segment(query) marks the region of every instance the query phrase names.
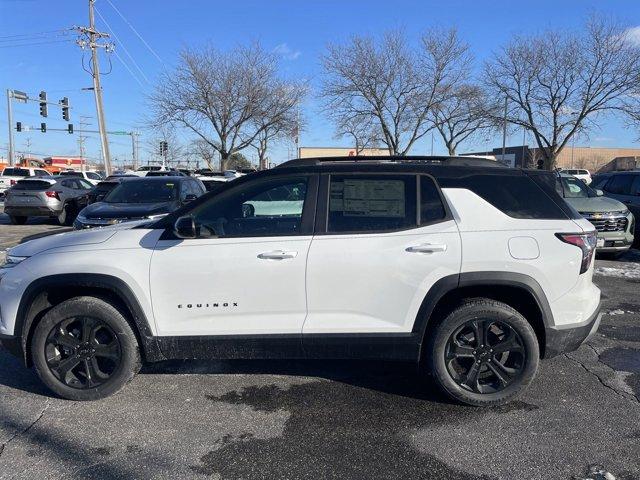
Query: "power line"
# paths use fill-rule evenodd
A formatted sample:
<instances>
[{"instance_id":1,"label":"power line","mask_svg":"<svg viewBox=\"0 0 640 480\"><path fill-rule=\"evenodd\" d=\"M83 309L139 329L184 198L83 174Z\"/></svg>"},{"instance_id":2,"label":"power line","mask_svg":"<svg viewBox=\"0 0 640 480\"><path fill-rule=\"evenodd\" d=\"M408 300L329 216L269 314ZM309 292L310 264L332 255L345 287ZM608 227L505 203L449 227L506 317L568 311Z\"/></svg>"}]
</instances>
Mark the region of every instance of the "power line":
<instances>
[{"instance_id":1,"label":"power line","mask_svg":"<svg viewBox=\"0 0 640 480\"><path fill-rule=\"evenodd\" d=\"M0 41L11 41L7 39L14 39L20 40L19 36L20 37L36 37L45 35L58 34L69 31L71 29L59 29L55 30L40 32L30 33L16 34L12 35L0 36Z\"/></svg>"},{"instance_id":2,"label":"power line","mask_svg":"<svg viewBox=\"0 0 640 480\"><path fill-rule=\"evenodd\" d=\"M9 45L0 45L0 48L10 48L28 46L35 46L48 44L59 43L66 43L73 42L73 40L71 39L66 39L62 40L53 40L41 42L26 43Z\"/></svg>"},{"instance_id":3,"label":"power line","mask_svg":"<svg viewBox=\"0 0 640 480\"><path fill-rule=\"evenodd\" d=\"M133 72L130 68L123 60L118 53L114 51L114 53L116 57L123 65L131 75L138 84L144 89L145 87L135 74Z\"/></svg>"},{"instance_id":4,"label":"power line","mask_svg":"<svg viewBox=\"0 0 640 480\"><path fill-rule=\"evenodd\" d=\"M129 52L124 43L119 38L104 17L96 6L95 10L96 12L107 28L107 29L113 36L120 45L125 53L127 55L141 75L146 82L149 83L149 80L133 57Z\"/></svg>"},{"instance_id":5,"label":"power line","mask_svg":"<svg viewBox=\"0 0 640 480\"><path fill-rule=\"evenodd\" d=\"M133 26L120 11L111 1L112 0L107 0L108 3L131 29L147 48L158 60L159 62L163 63L163 61L160 57L151 47L138 32Z\"/></svg>"}]
</instances>

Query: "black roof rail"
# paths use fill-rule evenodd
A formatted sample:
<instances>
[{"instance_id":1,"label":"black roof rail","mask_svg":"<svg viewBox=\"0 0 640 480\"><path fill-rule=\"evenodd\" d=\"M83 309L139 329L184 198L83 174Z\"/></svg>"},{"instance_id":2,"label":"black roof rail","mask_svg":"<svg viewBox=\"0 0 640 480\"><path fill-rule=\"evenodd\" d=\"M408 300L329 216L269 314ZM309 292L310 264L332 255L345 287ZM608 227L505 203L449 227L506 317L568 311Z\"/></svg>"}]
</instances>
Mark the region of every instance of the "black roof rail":
<instances>
[{"instance_id":1,"label":"black roof rail","mask_svg":"<svg viewBox=\"0 0 640 480\"><path fill-rule=\"evenodd\" d=\"M433 156L345 156L341 157L323 157L295 159L284 162L275 168L286 167L311 166L333 163L395 163L422 164L456 166L479 167L505 167L504 165L494 160L485 158L471 157Z\"/></svg>"}]
</instances>

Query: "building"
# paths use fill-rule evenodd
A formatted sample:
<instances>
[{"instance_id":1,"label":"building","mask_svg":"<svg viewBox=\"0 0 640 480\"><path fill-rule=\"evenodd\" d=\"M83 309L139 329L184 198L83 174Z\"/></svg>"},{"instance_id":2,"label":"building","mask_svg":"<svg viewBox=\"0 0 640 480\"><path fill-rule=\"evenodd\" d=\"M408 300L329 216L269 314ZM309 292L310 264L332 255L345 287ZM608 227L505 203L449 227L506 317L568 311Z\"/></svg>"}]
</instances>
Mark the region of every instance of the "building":
<instances>
[{"instance_id":1,"label":"building","mask_svg":"<svg viewBox=\"0 0 640 480\"><path fill-rule=\"evenodd\" d=\"M356 148L322 147L299 147L298 152L298 158L308 158L354 156L356 155ZM372 156L389 155L388 149L374 148L365 148L358 154L361 156Z\"/></svg>"},{"instance_id":2,"label":"building","mask_svg":"<svg viewBox=\"0 0 640 480\"><path fill-rule=\"evenodd\" d=\"M563 169L587 169L592 172L596 172L616 159L623 158L635 159L637 164L640 164L640 148L615 148L566 146L557 157L556 166ZM511 167L526 168L536 168L543 156L541 148L531 148L527 145L522 146L506 147L504 163ZM460 155L492 155L500 162L502 158L502 148L498 147L487 151L464 153Z\"/></svg>"}]
</instances>

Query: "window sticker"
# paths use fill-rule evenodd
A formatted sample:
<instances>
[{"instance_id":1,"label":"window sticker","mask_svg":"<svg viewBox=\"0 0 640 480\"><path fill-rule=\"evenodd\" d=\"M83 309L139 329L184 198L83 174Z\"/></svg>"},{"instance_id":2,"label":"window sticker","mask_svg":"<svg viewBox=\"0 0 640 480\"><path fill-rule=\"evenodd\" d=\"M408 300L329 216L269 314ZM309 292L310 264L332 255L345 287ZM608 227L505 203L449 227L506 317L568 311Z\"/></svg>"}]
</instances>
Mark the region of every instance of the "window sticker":
<instances>
[{"instance_id":1,"label":"window sticker","mask_svg":"<svg viewBox=\"0 0 640 480\"><path fill-rule=\"evenodd\" d=\"M380 217L388 217L397 218L405 216L405 189L404 180L352 180L346 179L342 182L332 184L330 207L330 211L343 211L343 216Z\"/></svg>"}]
</instances>

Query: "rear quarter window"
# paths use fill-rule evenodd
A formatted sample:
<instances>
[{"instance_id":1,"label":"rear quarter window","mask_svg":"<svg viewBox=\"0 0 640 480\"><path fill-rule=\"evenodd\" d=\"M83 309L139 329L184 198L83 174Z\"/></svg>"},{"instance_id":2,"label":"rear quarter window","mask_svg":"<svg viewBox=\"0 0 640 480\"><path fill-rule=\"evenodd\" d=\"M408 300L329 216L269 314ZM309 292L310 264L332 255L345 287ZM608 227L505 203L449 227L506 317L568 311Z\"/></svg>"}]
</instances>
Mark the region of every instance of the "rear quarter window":
<instances>
[{"instance_id":1,"label":"rear quarter window","mask_svg":"<svg viewBox=\"0 0 640 480\"><path fill-rule=\"evenodd\" d=\"M444 178L439 180L440 186L444 188L464 188L470 190L510 217L522 219L562 219L573 218L568 213L569 209L565 208L566 202L555 192L555 177L551 173L539 179L539 184L527 175L493 175L474 174L459 178Z\"/></svg>"},{"instance_id":2,"label":"rear quarter window","mask_svg":"<svg viewBox=\"0 0 640 480\"><path fill-rule=\"evenodd\" d=\"M3 172L3 176L11 176L22 177L26 177L30 176L29 174L29 170L25 169L17 168L5 168Z\"/></svg>"}]
</instances>

